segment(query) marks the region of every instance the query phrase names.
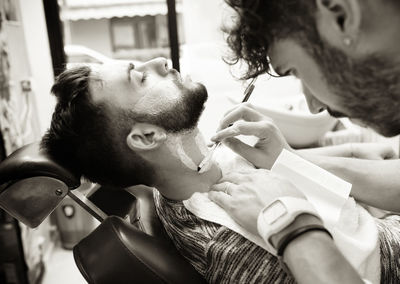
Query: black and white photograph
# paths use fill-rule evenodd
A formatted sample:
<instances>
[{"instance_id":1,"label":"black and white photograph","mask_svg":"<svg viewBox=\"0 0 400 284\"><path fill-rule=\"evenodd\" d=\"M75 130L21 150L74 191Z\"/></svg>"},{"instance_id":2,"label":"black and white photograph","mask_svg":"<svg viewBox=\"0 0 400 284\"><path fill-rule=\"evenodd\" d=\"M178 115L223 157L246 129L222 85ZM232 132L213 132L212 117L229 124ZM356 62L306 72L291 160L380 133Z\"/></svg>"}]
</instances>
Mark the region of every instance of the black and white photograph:
<instances>
[{"instance_id":1,"label":"black and white photograph","mask_svg":"<svg viewBox=\"0 0 400 284\"><path fill-rule=\"evenodd\" d=\"M129 283L214 284L400 284L400 0L0 0L0 284L124 284Z\"/></svg>"}]
</instances>

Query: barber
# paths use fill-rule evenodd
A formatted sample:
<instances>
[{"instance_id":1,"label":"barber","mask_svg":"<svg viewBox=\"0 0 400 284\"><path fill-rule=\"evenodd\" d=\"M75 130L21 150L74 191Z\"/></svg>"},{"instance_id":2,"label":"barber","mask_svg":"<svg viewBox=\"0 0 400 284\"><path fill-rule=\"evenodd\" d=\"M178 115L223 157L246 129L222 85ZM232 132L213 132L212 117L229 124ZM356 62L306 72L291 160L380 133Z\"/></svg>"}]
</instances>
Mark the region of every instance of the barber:
<instances>
[{"instance_id":1,"label":"barber","mask_svg":"<svg viewBox=\"0 0 400 284\"><path fill-rule=\"evenodd\" d=\"M354 118L386 136L400 135L400 35L398 31L400 24L400 6L397 0L377 1L368 0L258 1L226 1L237 13L236 23L228 32L228 42L234 54L233 63L244 60L249 67L245 77L250 78L270 71L271 65L278 75L294 75L302 81L303 89L310 110L314 113L327 109L333 116ZM297 216L291 223L282 219L282 227L275 228L276 234L268 236L276 250L283 250L279 246L295 230L297 238L291 237L285 246L281 256L298 283L356 283L361 281L358 275L337 249L328 233L321 230L314 230L298 234L300 228L308 225L319 226L317 214L305 213ZM320 156L300 153L310 161L353 183L352 195L360 201L387 210L400 211L399 193L400 187L400 160L368 160ZM269 169L283 148L292 151L275 125L270 119L263 117L247 104L228 113L223 120L214 141L221 141L258 167ZM223 207L235 220L246 228L265 237L261 222L257 225L259 217L268 212L280 197L301 198L295 188L281 177L279 183L270 173L265 175L276 182L272 188L268 182L268 194L265 180L259 183L250 176L242 176L242 183L247 178L247 186L236 186L231 181L225 194L226 180L216 186L211 198ZM259 142L253 147L244 144L233 137L241 134L259 136ZM295 211L288 207L288 215Z\"/></svg>"},{"instance_id":2,"label":"barber","mask_svg":"<svg viewBox=\"0 0 400 284\"><path fill-rule=\"evenodd\" d=\"M228 174L214 186L209 194L210 198L228 212L235 221L248 231L261 236L266 242L270 244L281 262L283 268L291 273L298 283L363 283L358 274L337 248L329 232L324 228L321 220L315 210L300 191L291 183L283 177L266 171L263 175L245 172L241 173ZM273 124L272 120L264 116L252 108L250 104L243 104L227 113L221 123L221 129L213 139L217 141L221 141L261 169L269 169L283 148L293 151L287 143L278 128ZM259 138L258 144L252 147L235 138L238 135L253 135ZM241 121L237 121L240 117Z\"/></svg>"}]
</instances>

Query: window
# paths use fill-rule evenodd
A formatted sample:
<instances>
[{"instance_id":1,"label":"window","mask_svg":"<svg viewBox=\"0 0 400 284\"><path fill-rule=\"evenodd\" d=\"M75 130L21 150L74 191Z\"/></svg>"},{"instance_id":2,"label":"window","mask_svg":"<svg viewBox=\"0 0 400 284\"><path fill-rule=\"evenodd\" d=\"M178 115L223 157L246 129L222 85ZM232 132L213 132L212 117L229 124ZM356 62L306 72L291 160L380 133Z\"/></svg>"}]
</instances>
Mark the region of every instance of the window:
<instances>
[{"instance_id":1,"label":"window","mask_svg":"<svg viewBox=\"0 0 400 284\"><path fill-rule=\"evenodd\" d=\"M114 51L130 49L140 49L160 47L159 42L156 37L157 33L156 20L156 16L143 16L145 17L117 18L111 18L111 25L112 45Z\"/></svg>"}]
</instances>

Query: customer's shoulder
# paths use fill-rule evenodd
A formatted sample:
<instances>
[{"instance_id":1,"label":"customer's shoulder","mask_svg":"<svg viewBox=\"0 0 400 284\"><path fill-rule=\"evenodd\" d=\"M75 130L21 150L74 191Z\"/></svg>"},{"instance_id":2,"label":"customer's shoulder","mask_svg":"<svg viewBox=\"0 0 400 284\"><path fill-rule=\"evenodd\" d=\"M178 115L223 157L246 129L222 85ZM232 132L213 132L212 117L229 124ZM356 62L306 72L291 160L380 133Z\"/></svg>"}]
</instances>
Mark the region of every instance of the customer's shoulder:
<instances>
[{"instance_id":1,"label":"customer's shoulder","mask_svg":"<svg viewBox=\"0 0 400 284\"><path fill-rule=\"evenodd\" d=\"M192 214L189 210L186 209L182 201L171 200L165 197L156 190L154 190L153 194L156 210L159 217L164 224L169 226L174 225L180 226L181 225L190 226L194 226L202 222L202 220L196 216Z\"/></svg>"}]
</instances>

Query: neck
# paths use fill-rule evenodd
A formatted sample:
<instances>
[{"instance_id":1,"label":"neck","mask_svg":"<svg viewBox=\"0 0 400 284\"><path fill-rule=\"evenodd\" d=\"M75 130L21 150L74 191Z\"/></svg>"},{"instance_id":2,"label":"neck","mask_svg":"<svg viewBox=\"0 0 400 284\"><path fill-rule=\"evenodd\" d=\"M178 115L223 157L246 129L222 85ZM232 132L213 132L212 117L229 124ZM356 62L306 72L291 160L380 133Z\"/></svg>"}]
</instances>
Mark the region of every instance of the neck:
<instances>
[{"instance_id":1,"label":"neck","mask_svg":"<svg viewBox=\"0 0 400 284\"><path fill-rule=\"evenodd\" d=\"M221 171L217 164L213 161L210 168L202 174L197 173L197 167L209 151L201 134L197 129L184 134L174 135L169 135L166 143L162 150L163 154L159 153L157 158L154 163L157 176L155 186L161 193L165 197L175 200L184 200L190 198L194 192L208 192L211 185L215 184L221 177Z\"/></svg>"}]
</instances>

